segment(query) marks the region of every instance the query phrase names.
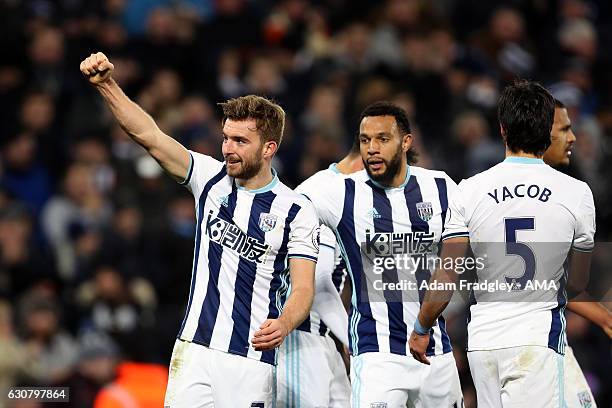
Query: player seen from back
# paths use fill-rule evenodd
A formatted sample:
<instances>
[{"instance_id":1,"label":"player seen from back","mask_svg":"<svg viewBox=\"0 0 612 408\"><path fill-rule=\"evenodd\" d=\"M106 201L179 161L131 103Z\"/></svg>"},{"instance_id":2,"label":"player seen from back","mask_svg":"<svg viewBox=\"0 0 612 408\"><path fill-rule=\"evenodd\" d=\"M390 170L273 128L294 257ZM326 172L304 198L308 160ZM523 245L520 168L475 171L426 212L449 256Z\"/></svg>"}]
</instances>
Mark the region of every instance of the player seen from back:
<instances>
[{"instance_id":1,"label":"player seen from back","mask_svg":"<svg viewBox=\"0 0 612 408\"><path fill-rule=\"evenodd\" d=\"M483 260L484 267L477 270L477 281L505 285L503 290L480 288L473 291L468 324L468 359L477 394L478 405L495 408L520 406L563 407L563 354L565 350L565 310L568 289L582 290L576 281L588 267L594 243L595 211L592 193L587 184L556 171L543 162L542 157L549 146L554 114L554 98L540 84L527 81L517 81L504 89L499 99L498 114L501 133L506 146L506 160L490 169L461 182L449 205L450 216L444 231L441 259L455 259L454 266L465 255L469 243L476 258ZM444 290L428 290L410 340L411 353L420 361L428 363L425 351L429 338L429 329L449 302L452 291L448 287ZM431 281L442 284L455 282L457 275L449 262L436 271ZM570 275L567 271L567 256L571 255ZM537 289L537 284L546 283L545 289Z\"/></svg>"}]
</instances>

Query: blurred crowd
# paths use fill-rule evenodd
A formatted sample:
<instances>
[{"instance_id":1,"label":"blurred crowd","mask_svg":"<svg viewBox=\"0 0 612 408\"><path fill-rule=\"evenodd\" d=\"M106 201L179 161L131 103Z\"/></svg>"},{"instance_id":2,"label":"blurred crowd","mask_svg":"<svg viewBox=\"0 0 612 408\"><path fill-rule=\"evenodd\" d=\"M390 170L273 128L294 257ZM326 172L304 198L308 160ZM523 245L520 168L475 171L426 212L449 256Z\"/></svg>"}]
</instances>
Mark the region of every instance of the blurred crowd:
<instances>
[{"instance_id":1,"label":"blurred crowd","mask_svg":"<svg viewBox=\"0 0 612 408\"><path fill-rule=\"evenodd\" d=\"M541 81L567 106L577 138L569 173L591 185L598 211L597 238L602 242L612 239L612 115L612 3L606 0L534 0L494 1L462 0L282 0L0 0L0 305L0 391L15 385L71 385L71 404L62 406L80 407L103 406L99 396L139 370L151 389L163 390L164 374L156 369L167 364L182 318L189 290L195 223L192 195L163 174L161 168L122 132L96 93L78 72L81 59L100 50L115 64L115 78L129 96L154 117L161 128L191 149L220 158L220 101L250 92L277 100L288 112L286 133L274 166L289 187L344 156L357 132L359 113L369 103L386 98L399 104L410 114L421 166L444 170L457 182L499 162L505 156L496 120L496 101L502 87L517 76ZM568 315L570 341L601 406L612 402L610 341L588 322ZM465 327L461 309L451 323L468 407L474 399L469 372L462 350Z\"/></svg>"}]
</instances>

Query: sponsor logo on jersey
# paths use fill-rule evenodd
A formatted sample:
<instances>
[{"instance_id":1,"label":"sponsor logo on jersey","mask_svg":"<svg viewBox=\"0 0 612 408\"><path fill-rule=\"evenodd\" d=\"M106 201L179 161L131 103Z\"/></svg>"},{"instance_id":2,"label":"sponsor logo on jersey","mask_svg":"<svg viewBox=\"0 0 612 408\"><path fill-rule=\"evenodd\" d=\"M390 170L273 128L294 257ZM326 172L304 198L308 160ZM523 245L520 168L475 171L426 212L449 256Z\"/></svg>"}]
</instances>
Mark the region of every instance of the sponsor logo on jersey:
<instances>
[{"instance_id":1,"label":"sponsor logo on jersey","mask_svg":"<svg viewBox=\"0 0 612 408\"><path fill-rule=\"evenodd\" d=\"M265 263L268 255L271 249L270 245L260 241L255 238L248 235L235 225L219 218L213 215L213 211L210 211L206 223L206 232L211 241L215 242L237 253L243 258L249 261L261 264Z\"/></svg>"},{"instance_id":2,"label":"sponsor logo on jersey","mask_svg":"<svg viewBox=\"0 0 612 408\"><path fill-rule=\"evenodd\" d=\"M437 252L437 247L434 243L436 235L432 232L428 233L422 232L395 233L391 232L379 233L373 232L366 230L365 241L363 248L366 255L382 256L386 256L410 254L424 254Z\"/></svg>"}]
</instances>

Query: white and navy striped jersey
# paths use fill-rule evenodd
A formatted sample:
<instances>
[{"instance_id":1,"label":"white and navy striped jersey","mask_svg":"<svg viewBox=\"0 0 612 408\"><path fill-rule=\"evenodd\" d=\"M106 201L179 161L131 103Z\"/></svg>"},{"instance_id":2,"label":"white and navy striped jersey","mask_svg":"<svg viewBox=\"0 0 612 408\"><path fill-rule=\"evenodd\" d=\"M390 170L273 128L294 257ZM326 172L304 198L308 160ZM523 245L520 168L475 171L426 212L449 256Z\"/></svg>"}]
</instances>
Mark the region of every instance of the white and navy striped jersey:
<instances>
[{"instance_id":1,"label":"white and navy striped jersey","mask_svg":"<svg viewBox=\"0 0 612 408\"><path fill-rule=\"evenodd\" d=\"M310 198L318 212L320 220L334 231L352 281L353 290L349 320L349 343L352 356L368 352L388 352L405 356L409 350L408 338L417 316L424 291L416 290L405 300L406 293L382 291L371 298L373 284L371 267L372 253L382 259L416 254L424 248L436 247L441 235L445 220L449 195L456 189L456 184L443 172L409 166L405 182L398 188L385 188L370 180L365 171L355 173L347 178L329 179L311 194ZM452 351L450 340L446 332L444 318L440 317L437 325L432 330L427 355L443 354ZM427 267L420 267L412 271L411 279L419 282L428 281L432 271ZM386 269L383 280L388 283L400 282L399 269L395 266Z\"/></svg>"},{"instance_id":2,"label":"white and navy striped jersey","mask_svg":"<svg viewBox=\"0 0 612 408\"><path fill-rule=\"evenodd\" d=\"M340 294L342 290L346 273L346 265L342 259L339 246L336 243L336 239L334 234L326 225L321 225L320 238L320 244L334 249L335 253L335 258L334 269L330 272L332 282ZM339 177L344 178L345 176L337 170L336 165L332 164L326 169L320 171L314 174L298 186L295 191L308 197L312 194L312 191L318 189L323 185L331 178ZM317 333L324 336L330 331L317 312L311 309L310 316L296 329L312 333Z\"/></svg>"},{"instance_id":3,"label":"white and navy striped jersey","mask_svg":"<svg viewBox=\"0 0 612 408\"><path fill-rule=\"evenodd\" d=\"M317 261L319 225L313 206L306 198L280 183L275 173L272 183L258 190L247 190L238 186L233 178L227 175L225 164L202 154L191 152L191 166L185 184L195 197L197 220L192 277L186 315L179 332L179 338L207 346L214 349L275 364L277 350L254 351L249 340L267 318L277 318L281 312L289 285L288 258L296 257Z\"/></svg>"},{"instance_id":4,"label":"white and navy striped jersey","mask_svg":"<svg viewBox=\"0 0 612 408\"><path fill-rule=\"evenodd\" d=\"M508 157L504 162L461 182L449 206L450 215L442 239L457 236L468 236L475 256L484 260L484 267L477 271L478 282L498 282L516 285L515 297L508 297L501 291L477 290L472 292L468 328L468 350L487 350L528 345L549 347L562 355L565 343L565 322L564 311L567 301L565 290L567 279L567 259L570 248L581 251L590 251L594 244L595 222L595 208L592 193L587 184L555 170L539 159ZM537 284L545 284L544 288L537 290ZM547 286L551 281L555 285Z\"/></svg>"}]
</instances>

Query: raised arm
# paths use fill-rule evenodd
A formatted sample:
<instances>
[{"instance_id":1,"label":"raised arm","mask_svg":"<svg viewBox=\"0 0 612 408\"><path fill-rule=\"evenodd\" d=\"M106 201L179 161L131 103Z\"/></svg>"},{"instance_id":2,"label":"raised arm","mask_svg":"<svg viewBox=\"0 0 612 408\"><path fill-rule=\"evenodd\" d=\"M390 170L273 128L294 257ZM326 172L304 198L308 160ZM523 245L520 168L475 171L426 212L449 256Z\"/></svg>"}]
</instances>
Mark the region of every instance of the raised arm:
<instances>
[{"instance_id":1,"label":"raised arm","mask_svg":"<svg viewBox=\"0 0 612 408\"><path fill-rule=\"evenodd\" d=\"M149 154L175 179L180 182L186 178L190 164L190 155L186 148L174 139L161 131L151 116L126 96L122 90L112 77L114 66L103 53L99 52L90 56L81 62L80 67L81 72L87 77L89 81L99 92L124 131L137 143L146 149Z\"/></svg>"}]
</instances>

